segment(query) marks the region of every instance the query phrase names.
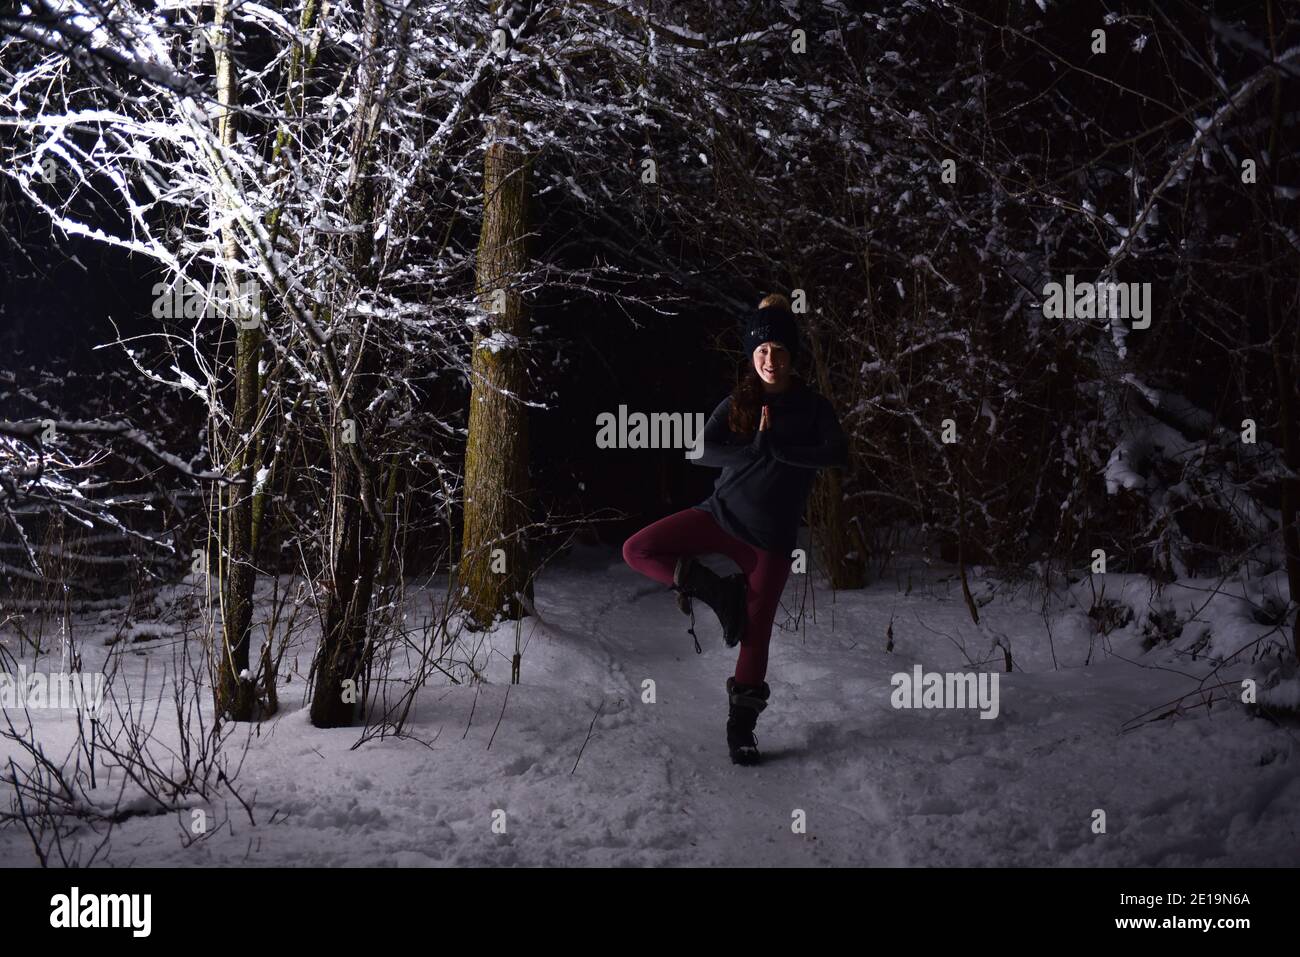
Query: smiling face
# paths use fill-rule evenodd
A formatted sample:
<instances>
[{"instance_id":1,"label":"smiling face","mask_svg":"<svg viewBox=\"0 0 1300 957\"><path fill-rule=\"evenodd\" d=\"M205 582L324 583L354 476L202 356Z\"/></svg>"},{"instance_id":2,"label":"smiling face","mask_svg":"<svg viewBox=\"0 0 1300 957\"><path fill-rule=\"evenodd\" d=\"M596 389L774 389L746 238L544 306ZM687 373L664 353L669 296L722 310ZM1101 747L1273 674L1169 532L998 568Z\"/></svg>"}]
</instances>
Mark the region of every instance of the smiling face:
<instances>
[{"instance_id":1,"label":"smiling face","mask_svg":"<svg viewBox=\"0 0 1300 957\"><path fill-rule=\"evenodd\" d=\"M772 391L779 391L785 388L789 378L791 365L791 354L784 346L776 342L764 342L753 351L753 361L755 370L766 385L772 387Z\"/></svg>"}]
</instances>

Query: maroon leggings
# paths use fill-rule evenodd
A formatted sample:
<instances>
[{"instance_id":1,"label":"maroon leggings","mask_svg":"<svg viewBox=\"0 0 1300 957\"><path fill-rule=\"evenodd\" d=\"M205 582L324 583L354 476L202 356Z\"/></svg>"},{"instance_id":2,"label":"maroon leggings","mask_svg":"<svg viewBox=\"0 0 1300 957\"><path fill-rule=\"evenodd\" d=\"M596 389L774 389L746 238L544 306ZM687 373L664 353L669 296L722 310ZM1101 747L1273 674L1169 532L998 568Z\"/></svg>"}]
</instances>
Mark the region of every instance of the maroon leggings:
<instances>
[{"instance_id":1,"label":"maroon leggings","mask_svg":"<svg viewBox=\"0 0 1300 957\"><path fill-rule=\"evenodd\" d=\"M635 533L623 544L623 556L628 565L648 577L671 587L677 560L682 555L721 554L733 559L747 578L747 621L734 676L737 684L758 685L764 681L767 668L769 643L775 615L791 566L790 556L757 548L724 531L709 513L699 509L687 508L657 521Z\"/></svg>"}]
</instances>

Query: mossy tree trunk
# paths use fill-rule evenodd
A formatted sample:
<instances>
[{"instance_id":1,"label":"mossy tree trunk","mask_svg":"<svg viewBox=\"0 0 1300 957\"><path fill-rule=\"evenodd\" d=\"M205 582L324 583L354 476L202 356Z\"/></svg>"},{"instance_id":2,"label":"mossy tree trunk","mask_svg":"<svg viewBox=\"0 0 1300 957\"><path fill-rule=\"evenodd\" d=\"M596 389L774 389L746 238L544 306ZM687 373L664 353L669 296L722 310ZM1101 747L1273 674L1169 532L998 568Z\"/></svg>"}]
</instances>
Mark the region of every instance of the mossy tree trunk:
<instances>
[{"instance_id":1,"label":"mossy tree trunk","mask_svg":"<svg viewBox=\"0 0 1300 957\"><path fill-rule=\"evenodd\" d=\"M520 598L530 578L524 533L528 518L527 495L528 441L526 411L527 377L521 345L527 329L527 310L516 285L528 262L526 236L529 226L529 158L507 139L513 123L494 101L484 164L484 213L477 259L477 295L487 315L475 334L465 470L463 533L457 573L468 616L475 627L487 627L499 616L515 620L524 614Z\"/></svg>"},{"instance_id":2,"label":"mossy tree trunk","mask_svg":"<svg viewBox=\"0 0 1300 957\"><path fill-rule=\"evenodd\" d=\"M861 588L865 583L866 554L865 541L860 524L849 525L850 514L843 501L843 477L841 468L820 470L813 488L810 527L831 587L836 590ZM834 397L824 351L817 328L811 321L805 327L814 367L814 378L819 392L833 403Z\"/></svg>"}]
</instances>

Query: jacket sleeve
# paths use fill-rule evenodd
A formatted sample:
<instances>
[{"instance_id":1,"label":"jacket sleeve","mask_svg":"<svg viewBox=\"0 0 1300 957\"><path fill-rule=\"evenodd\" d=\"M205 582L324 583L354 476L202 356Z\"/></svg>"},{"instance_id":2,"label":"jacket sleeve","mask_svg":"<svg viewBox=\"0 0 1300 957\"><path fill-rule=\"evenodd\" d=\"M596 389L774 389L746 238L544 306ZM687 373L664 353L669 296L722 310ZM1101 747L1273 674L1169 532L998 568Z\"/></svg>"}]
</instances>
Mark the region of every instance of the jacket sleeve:
<instances>
[{"instance_id":1,"label":"jacket sleeve","mask_svg":"<svg viewBox=\"0 0 1300 957\"><path fill-rule=\"evenodd\" d=\"M826 467L841 467L848 464L848 444L837 417L829 401L822 398L819 405L816 421L817 443L809 445L778 445L773 443L769 446L775 459L788 465L818 469Z\"/></svg>"},{"instance_id":2,"label":"jacket sleeve","mask_svg":"<svg viewBox=\"0 0 1300 957\"><path fill-rule=\"evenodd\" d=\"M727 421L731 402L728 396L714 410L704 428L702 438L702 455L688 460L698 465L709 467L725 468L742 466L765 454L769 445L766 432L756 430L752 438L747 438L731 431Z\"/></svg>"}]
</instances>

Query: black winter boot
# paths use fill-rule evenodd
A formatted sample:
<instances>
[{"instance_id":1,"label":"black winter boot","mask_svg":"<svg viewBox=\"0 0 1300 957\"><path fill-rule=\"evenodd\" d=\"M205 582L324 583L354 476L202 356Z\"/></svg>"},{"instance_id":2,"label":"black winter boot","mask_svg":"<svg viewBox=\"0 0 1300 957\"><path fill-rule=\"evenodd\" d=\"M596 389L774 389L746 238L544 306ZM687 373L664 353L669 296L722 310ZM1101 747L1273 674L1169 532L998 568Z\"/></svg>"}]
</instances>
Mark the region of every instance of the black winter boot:
<instances>
[{"instance_id":1,"label":"black winter boot","mask_svg":"<svg viewBox=\"0 0 1300 957\"><path fill-rule=\"evenodd\" d=\"M760 759L755 737L753 733L759 713L764 710L770 697L770 686L765 682L758 686L745 685L736 683L734 677L728 677L726 684L730 705L727 726L727 741L732 762L741 765L756 765Z\"/></svg>"},{"instance_id":2,"label":"black winter boot","mask_svg":"<svg viewBox=\"0 0 1300 957\"><path fill-rule=\"evenodd\" d=\"M739 573L723 578L690 556L682 556L676 564L673 587L677 592L678 607L685 613L692 615L692 626L689 631L694 638L692 598L698 598L713 610L722 626L726 647L734 647L743 639L746 620L746 587L745 576ZM696 640L696 651L701 650Z\"/></svg>"}]
</instances>

